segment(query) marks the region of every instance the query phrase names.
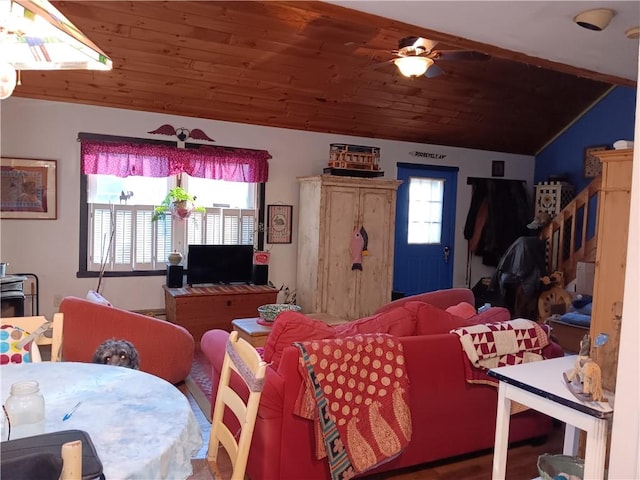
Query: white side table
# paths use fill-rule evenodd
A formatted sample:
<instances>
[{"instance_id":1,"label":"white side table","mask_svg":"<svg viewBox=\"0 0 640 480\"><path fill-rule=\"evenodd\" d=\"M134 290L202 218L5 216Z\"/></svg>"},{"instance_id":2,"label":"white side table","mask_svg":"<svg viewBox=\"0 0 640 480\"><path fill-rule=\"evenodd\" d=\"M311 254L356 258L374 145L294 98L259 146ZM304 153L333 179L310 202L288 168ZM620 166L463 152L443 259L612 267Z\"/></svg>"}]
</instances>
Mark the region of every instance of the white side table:
<instances>
[{"instance_id":1,"label":"white side table","mask_svg":"<svg viewBox=\"0 0 640 480\"><path fill-rule=\"evenodd\" d=\"M578 400L569 390L563 379L563 372L572 369L576 360L576 355L519 365L502 367L491 369L487 374L499 380L498 400L495 443L492 480L505 480L511 402L515 401L566 423L563 451L565 455L576 455L580 429L587 433L584 475L585 480L599 480L604 478L604 473L608 420L613 414L613 410L607 402L586 402Z\"/></svg>"}]
</instances>

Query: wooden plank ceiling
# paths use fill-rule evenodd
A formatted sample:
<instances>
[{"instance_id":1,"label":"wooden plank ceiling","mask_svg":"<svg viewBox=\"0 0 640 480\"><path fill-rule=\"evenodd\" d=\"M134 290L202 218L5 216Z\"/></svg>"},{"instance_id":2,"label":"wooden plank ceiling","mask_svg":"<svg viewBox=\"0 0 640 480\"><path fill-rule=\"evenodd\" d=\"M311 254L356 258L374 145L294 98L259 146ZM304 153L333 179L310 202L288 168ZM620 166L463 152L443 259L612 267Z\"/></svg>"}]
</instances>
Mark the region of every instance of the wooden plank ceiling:
<instances>
[{"instance_id":1,"label":"wooden plank ceiling","mask_svg":"<svg viewBox=\"0 0 640 480\"><path fill-rule=\"evenodd\" d=\"M63 14L113 59L114 69L109 72L63 71L22 71L22 85L15 89L14 96L71 102L285 128L525 154L534 154L615 84L629 82L536 59L490 46L319 2L121 1L53 1ZM492 55L488 61L436 61L446 73L435 78L405 79L390 62L399 39L412 34L438 40L438 49L469 48Z\"/></svg>"}]
</instances>

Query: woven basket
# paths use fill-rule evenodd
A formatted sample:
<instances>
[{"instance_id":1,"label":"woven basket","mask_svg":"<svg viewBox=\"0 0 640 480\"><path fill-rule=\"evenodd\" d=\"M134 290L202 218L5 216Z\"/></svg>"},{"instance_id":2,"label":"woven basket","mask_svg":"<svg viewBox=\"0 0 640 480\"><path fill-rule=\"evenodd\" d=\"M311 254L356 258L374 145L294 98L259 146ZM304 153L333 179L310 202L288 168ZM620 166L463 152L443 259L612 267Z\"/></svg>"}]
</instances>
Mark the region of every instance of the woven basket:
<instances>
[{"instance_id":1,"label":"woven basket","mask_svg":"<svg viewBox=\"0 0 640 480\"><path fill-rule=\"evenodd\" d=\"M561 455L543 454L538 457L537 467L540 475L543 480L553 480L561 473L568 477L570 475L576 476L582 480L584 476L584 461L582 458L565 455Z\"/></svg>"},{"instance_id":2,"label":"woven basket","mask_svg":"<svg viewBox=\"0 0 640 480\"><path fill-rule=\"evenodd\" d=\"M264 320L268 322L273 322L279 313L286 311L300 311L301 307L297 305L289 304L267 304L261 306L257 308L260 317Z\"/></svg>"}]
</instances>

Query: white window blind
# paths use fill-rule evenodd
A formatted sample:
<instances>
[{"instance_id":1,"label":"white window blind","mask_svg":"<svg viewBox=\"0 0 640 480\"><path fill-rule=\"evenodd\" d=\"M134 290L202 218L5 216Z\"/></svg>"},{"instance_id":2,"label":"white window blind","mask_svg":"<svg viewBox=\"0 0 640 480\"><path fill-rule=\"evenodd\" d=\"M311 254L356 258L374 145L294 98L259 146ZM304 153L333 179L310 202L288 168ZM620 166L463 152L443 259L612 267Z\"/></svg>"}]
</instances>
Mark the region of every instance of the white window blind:
<instances>
[{"instance_id":1,"label":"white window blind","mask_svg":"<svg viewBox=\"0 0 640 480\"><path fill-rule=\"evenodd\" d=\"M156 222L150 221L154 211L152 206L131 205L89 204L90 232L87 264L88 270L100 270L103 264L105 271L151 270L164 268L167 259L172 250L172 220L170 216Z\"/></svg>"},{"instance_id":2,"label":"white window blind","mask_svg":"<svg viewBox=\"0 0 640 480\"><path fill-rule=\"evenodd\" d=\"M169 215L157 221L152 221L154 206L160 203L157 187L169 183L167 179L139 177L120 178L102 175L88 175L88 228L87 271L99 271L104 263L104 271L130 271L161 270L165 268L168 256L175 249L186 255L188 244L253 244L257 230L256 185L236 183L229 186L223 185L230 182L210 181L209 185L218 195L227 194L230 202L242 203L243 207L214 206L207 207L199 201L202 197L211 201L211 194L198 196L196 203L200 206L205 206L205 212L192 212L185 222L176 220ZM187 189L195 194L205 190L207 179L201 179L197 182L189 178L193 185ZM219 204L226 199L217 197ZM157 191L151 196L150 190Z\"/></svg>"},{"instance_id":3,"label":"white window blind","mask_svg":"<svg viewBox=\"0 0 640 480\"><path fill-rule=\"evenodd\" d=\"M113 251L112 262L112 270L130 270L133 263L132 233L133 227L133 217L135 213L131 207L127 208L123 208L118 205L114 205L115 217L114 235L112 253Z\"/></svg>"},{"instance_id":4,"label":"white window blind","mask_svg":"<svg viewBox=\"0 0 640 480\"><path fill-rule=\"evenodd\" d=\"M254 244L254 233L256 229L257 214L255 209L240 209L221 207L207 208L205 213L193 212L187 222L187 244Z\"/></svg>"}]
</instances>

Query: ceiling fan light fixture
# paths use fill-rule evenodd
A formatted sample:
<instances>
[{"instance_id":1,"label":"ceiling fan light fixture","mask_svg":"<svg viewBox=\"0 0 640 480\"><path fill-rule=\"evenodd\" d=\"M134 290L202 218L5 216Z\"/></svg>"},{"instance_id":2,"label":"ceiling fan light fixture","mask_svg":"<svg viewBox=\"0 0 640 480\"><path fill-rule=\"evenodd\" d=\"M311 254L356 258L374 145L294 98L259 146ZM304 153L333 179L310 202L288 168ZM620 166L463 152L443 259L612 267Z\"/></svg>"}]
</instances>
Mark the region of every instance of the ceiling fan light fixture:
<instances>
[{"instance_id":1,"label":"ceiling fan light fixture","mask_svg":"<svg viewBox=\"0 0 640 480\"><path fill-rule=\"evenodd\" d=\"M608 26L615 13L613 10L607 9L593 9L580 13L574 18L574 22L578 25L586 29L596 31L602 31Z\"/></svg>"},{"instance_id":2,"label":"ceiling fan light fixture","mask_svg":"<svg viewBox=\"0 0 640 480\"><path fill-rule=\"evenodd\" d=\"M435 62L431 59L426 57L416 56L409 56L405 57L401 57L394 60L394 63L398 68L403 76L410 77L415 77L424 75L427 70Z\"/></svg>"}]
</instances>

